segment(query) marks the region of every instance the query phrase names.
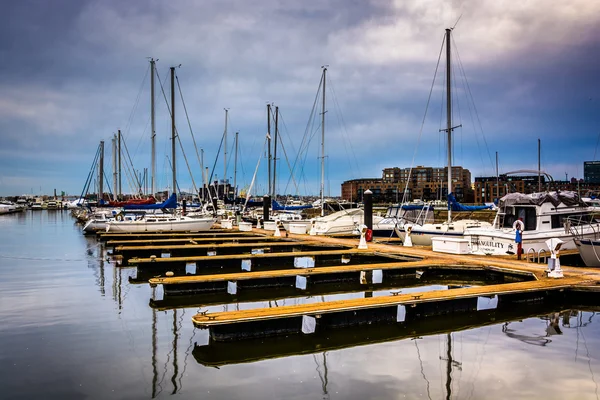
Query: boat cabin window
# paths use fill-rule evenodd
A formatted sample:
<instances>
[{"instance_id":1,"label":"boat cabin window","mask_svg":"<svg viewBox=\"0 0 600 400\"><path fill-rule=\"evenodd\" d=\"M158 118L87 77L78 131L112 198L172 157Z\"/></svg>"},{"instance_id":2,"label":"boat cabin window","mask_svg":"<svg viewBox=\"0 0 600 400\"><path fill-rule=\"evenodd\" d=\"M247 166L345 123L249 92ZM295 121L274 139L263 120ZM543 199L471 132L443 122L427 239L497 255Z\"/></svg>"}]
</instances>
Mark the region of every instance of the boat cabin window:
<instances>
[{"instance_id":1,"label":"boat cabin window","mask_svg":"<svg viewBox=\"0 0 600 400\"><path fill-rule=\"evenodd\" d=\"M524 221L524 231L537 229L537 220L536 211L535 207L514 207L513 210L508 209L504 218L503 227L512 229L514 222L520 218Z\"/></svg>"},{"instance_id":2,"label":"boat cabin window","mask_svg":"<svg viewBox=\"0 0 600 400\"><path fill-rule=\"evenodd\" d=\"M571 226L582 225L586 225L590 223L594 222L593 214L587 213L571 213L569 214L564 214L554 215L551 217L552 227L553 229L557 228L561 228L565 226L565 221L568 219L571 225Z\"/></svg>"}]
</instances>

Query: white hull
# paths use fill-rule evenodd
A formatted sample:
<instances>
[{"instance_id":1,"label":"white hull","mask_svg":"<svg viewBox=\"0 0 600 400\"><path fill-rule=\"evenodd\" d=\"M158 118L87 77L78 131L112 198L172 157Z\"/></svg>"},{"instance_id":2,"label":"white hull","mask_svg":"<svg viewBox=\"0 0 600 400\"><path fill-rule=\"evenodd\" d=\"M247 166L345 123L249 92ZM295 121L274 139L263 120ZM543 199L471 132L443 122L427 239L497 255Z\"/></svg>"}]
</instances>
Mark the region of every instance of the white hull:
<instances>
[{"instance_id":1,"label":"white hull","mask_svg":"<svg viewBox=\"0 0 600 400\"><path fill-rule=\"evenodd\" d=\"M192 232L209 231L217 219L212 217L204 218L175 217L166 219L160 218L151 218L135 221L111 221L106 223L106 232L125 232L129 233L146 232L184 232L188 231Z\"/></svg>"},{"instance_id":2,"label":"white hull","mask_svg":"<svg viewBox=\"0 0 600 400\"><path fill-rule=\"evenodd\" d=\"M411 237L413 245L426 246L432 246L432 237L436 237L443 236L455 238L462 238L466 229L478 227L491 227L490 223L474 220L458 220L450 223L438 223L436 224L430 223L422 225L411 225ZM408 225L400 226L395 229L399 237L404 241L406 234L406 229Z\"/></svg>"},{"instance_id":3,"label":"white hull","mask_svg":"<svg viewBox=\"0 0 600 400\"><path fill-rule=\"evenodd\" d=\"M588 240L584 239L582 240L575 240L575 243L581 257L586 266L589 267L600 268L600 241L591 239Z\"/></svg>"},{"instance_id":4,"label":"white hull","mask_svg":"<svg viewBox=\"0 0 600 400\"><path fill-rule=\"evenodd\" d=\"M97 231L101 230L105 230L107 225L107 220L101 220L91 219L84 225L83 230L86 233L94 233Z\"/></svg>"},{"instance_id":5,"label":"white hull","mask_svg":"<svg viewBox=\"0 0 600 400\"><path fill-rule=\"evenodd\" d=\"M499 255L516 254L517 250L517 245L515 242L515 231L507 229L500 230L494 229L473 229L464 234L465 239L469 240L470 253L482 255ZM578 238L593 239L597 236L599 226L596 224L592 226L580 227L580 231L577 235L570 233L565 233L564 228L554 229L543 231L524 231L522 235L522 250L524 255L534 252L537 254L540 250L544 250L548 256L550 253L545 242L549 239L556 238L564 242L561 246L560 250L568 250L577 249L574 240Z\"/></svg>"}]
</instances>

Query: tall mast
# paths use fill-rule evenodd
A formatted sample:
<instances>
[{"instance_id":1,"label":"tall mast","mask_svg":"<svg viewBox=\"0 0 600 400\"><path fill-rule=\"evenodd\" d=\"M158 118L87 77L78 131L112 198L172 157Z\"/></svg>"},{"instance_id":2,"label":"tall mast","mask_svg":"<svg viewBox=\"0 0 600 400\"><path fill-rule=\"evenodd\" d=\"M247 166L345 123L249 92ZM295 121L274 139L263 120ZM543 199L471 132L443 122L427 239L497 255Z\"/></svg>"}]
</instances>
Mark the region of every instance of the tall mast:
<instances>
[{"instance_id":1,"label":"tall mast","mask_svg":"<svg viewBox=\"0 0 600 400\"><path fill-rule=\"evenodd\" d=\"M500 197L499 186L499 177L498 158L498 152L496 152L496 195L498 199ZM493 202L493 199L492 200Z\"/></svg>"},{"instance_id":2,"label":"tall mast","mask_svg":"<svg viewBox=\"0 0 600 400\"><path fill-rule=\"evenodd\" d=\"M234 171L234 178L233 184L234 196L234 203L237 196L237 171L238 151L238 140L239 132L235 132L235 150Z\"/></svg>"},{"instance_id":3,"label":"tall mast","mask_svg":"<svg viewBox=\"0 0 600 400\"><path fill-rule=\"evenodd\" d=\"M122 194L122 186L121 165L121 130L118 130L118 136L117 134L118 139L117 146L118 150L117 154L118 164L118 195L121 196Z\"/></svg>"},{"instance_id":4,"label":"tall mast","mask_svg":"<svg viewBox=\"0 0 600 400\"><path fill-rule=\"evenodd\" d=\"M275 109L275 135L274 142L273 165L273 178L271 198L275 200L276 190L276 171L277 153L278 131L278 106L276 106Z\"/></svg>"},{"instance_id":5,"label":"tall mast","mask_svg":"<svg viewBox=\"0 0 600 400\"><path fill-rule=\"evenodd\" d=\"M541 192L541 141L538 137L538 192Z\"/></svg>"},{"instance_id":6,"label":"tall mast","mask_svg":"<svg viewBox=\"0 0 600 400\"><path fill-rule=\"evenodd\" d=\"M206 198L206 192L204 191L208 190L208 186L205 174L204 165L204 149L201 149L201 162L200 160L201 166L201 170L202 180L204 188L202 191L202 202L204 202Z\"/></svg>"},{"instance_id":7,"label":"tall mast","mask_svg":"<svg viewBox=\"0 0 600 400\"><path fill-rule=\"evenodd\" d=\"M173 193L177 193L176 178L176 137L175 114L175 67L170 67L171 79L171 109L172 141L172 167L173 175L172 179L173 187Z\"/></svg>"},{"instance_id":8,"label":"tall mast","mask_svg":"<svg viewBox=\"0 0 600 400\"><path fill-rule=\"evenodd\" d=\"M99 184L98 201L103 200L103 196L104 190L103 186L104 180L104 141L100 141L100 149L99 170Z\"/></svg>"},{"instance_id":9,"label":"tall mast","mask_svg":"<svg viewBox=\"0 0 600 400\"><path fill-rule=\"evenodd\" d=\"M446 77L446 82L447 86L446 90L447 98L447 131L448 159L447 188L448 186L447 192L448 196L452 191L452 144L451 140L452 124L451 95L451 42L450 37L451 33L451 29L446 29L446 56L447 60ZM448 204L447 222L451 222L451 208Z\"/></svg>"},{"instance_id":10,"label":"tall mast","mask_svg":"<svg viewBox=\"0 0 600 400\"><path fill-rule=\"evenodd\" d=\"M268 190L269 196L272 192L272 188L271 177L272 177L271 170L272 164L271 166L272 161L271 148L271 105L267 103L267 130L268 152Z\"/></svg>"},{"instance_id":11,"label":"tall mast","mask_svg":"<svg viewBox=\"0 0 600 400\"><path fill-rule=\"evenodd\" d=\"M155 86L154 88L155 82L154 83L155 73L155 61L152 57L150 61L151 69L151 81L150 79L151 87L151 175L152 173L151 182L151 193L154 197L156 189L155 185L156 165L156 155L155 138L156 134L155 123L155 92L154 94Z\"/></svg>"},{"instance_id":12,"label":"tall mast","mask_svg":"<svg viewBox=\"0 0 600 400\"><path fill-rule=\"evenodd\" d=\"M327 66L323 66L322 83L322 110L321 131L322 135L321 139L321 183L320 187L321 207L321 216L324 216L324 191L325 169L325 119L326 87L326 78Z\"/></svg>"},{"instance_id":13,"label":"tall mast","mask_svg":"<svg viewBox=\"0 0 600 400\"><path fill-rule=\"evenodd\" d=\"M116 200L117 190L117 139L116 135L113 135L112 142L112 157L113 179L113 188L114 192L113 193L114 200Z\"/></svg>"},{"instance_id":14,"label":"tall mast","mask_svg":"<svg viewBox=\"0 0 600 400\"><path fill-rule=\"evenodd\" d=\"M225 198L227 194L226 192L227 170L227 141L228 119L228 110L229 109L225 108L225 112L224 137L224 160L223 181L223 197Z\"/></svg>"}]
</instances>

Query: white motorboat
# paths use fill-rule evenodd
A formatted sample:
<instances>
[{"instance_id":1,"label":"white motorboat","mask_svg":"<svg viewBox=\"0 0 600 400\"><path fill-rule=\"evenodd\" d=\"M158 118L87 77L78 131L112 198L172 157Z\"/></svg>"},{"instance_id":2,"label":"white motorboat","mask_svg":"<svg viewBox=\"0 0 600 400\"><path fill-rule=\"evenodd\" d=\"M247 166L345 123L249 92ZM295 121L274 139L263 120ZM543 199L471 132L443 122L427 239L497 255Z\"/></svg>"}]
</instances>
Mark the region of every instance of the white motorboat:
<instances>
[{"instance_id":1,"label":"white motorboat","mask_svg":"<svg viewBox=\"0 0 600 400\"><path fill-rule=\"evenodd\" d=\"M209 231L216 221L215 217L209 216L198 218L194 218L186 216L163 214L161 215L145 215L133 220L119 220L119 217L113 221L106 221L106 232L192 232Z\"/></svg>"},{"instance_id":2,"label":"white motorboat","mask_svg":"<svg viewBox=\"0 0 600 400\"><path fill-rule=\"evenodd\" d=\"M20 209L15 205L11 203L5 202L0 202L0 215L4 214L8 214L20 211Z\"/></svg>"},{"instance_id":3,"label":"white motorboat","mask_svg":"<svg viewBox=\"0 0 600 400\"><path fill-rule=\"evenodd\" d=\"M491 228L492 224L482 221L471 219L463 219L449 222L437 223L417 224L405 223L396 227L395 230L399 237L404 241L408 230L409 230L413 245L431 246L433 237L443 236L450 237L463 237L467 229L480 228Z\"/></svg>"},{"instance_id":4,"label":"white motorboat","mask_svg":"<svg viewBox=\"0 0 600 400\"><path fill-rule=\"evenodd\" d=\"M364 224L364 210L361 208L351 208L353 209L342 210L323 217L313 218L311 225L310 233L316 235L350 234L359 234L358 230L360 225ZM373 225L377 224L384 218L375 216L373 218Z\"/></svg>"},{"instance_id":5,"label":"white motorboat","mask_svg":"<svg viewBox=\"0 0 600 400\"><path fill-rule=\"evenodd\" d=\"M600 230L600 223L594 219L592 211L588 205L582 201L575 192L551 192L549 193L536 193L527 195L519 193L511 193L500 199L497 213L492 227L484 228L467 228L464 233L464 238L468 240L471 254L497 255L516 254L515 234L517 225L521 219L523 225L522 240L523 254L544 252L550 254L545 241L554 237L562 240L561 250L576 249L575 239L597 239L597 234Z\"/></svg>"}]
</instances>

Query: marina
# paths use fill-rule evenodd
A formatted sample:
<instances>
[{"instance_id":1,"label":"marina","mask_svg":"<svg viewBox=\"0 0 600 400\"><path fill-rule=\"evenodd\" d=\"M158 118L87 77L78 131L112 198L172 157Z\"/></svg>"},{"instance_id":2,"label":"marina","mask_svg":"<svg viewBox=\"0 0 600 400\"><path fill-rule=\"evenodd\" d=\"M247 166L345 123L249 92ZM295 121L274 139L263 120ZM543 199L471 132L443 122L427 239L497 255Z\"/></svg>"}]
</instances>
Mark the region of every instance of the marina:
<instances>
[{"instance_id":1,"label":"marina","mask_svg":"<svg viewBox=\"0 0 600 400\"><path fill-rule=\"evenodd\" d=\"M243 2L84 2L75 5L20 2L5 4L4 54L0 188L0 399L242 399L247 400L550 399L600 400L600 117L598 43L600 3L578 0L550 7L538 0L517 4L484 0L477 2Z\"/></svg>"},{"instance_id":2,"label":"marina","mask_svg":"<svg viewBox=\"0 0 600 400\"><path fill-rule=\"evenodd\" d=\"M110 339L113 348L122 348L103 357L111 364L133 352L133 360L142 367L141 372L115 370L148 397L161 397L165 387L186 398L189 389L204 387L208 397L222 398L231 368L259 368L270 377L286 360L294 360L292 379L307 380L300 390L303 397L323 390L321 379L313 377L315 362L328 364L328 393L332 388L343 394L347 383L336 371L346 371L353 354L363 354L361 364L385 363L391 354L418 371L419 362L414 353L417 340L428 379L444 382L449 376L464 385L473 385L475 393L485 390L479 378L464 378L456 371L438 376L437 363L446 364L447 355L461 359L463 371L476 371L481 361L502 371L508 367L499 362L510 348L521 342L523 358L537 352L535 342L551 349L557 341L574 347L575 332L587 332L588 351L600 351L600 331L591 331L596 310L600 276L596 270L563 265L564 279L547 278L545 264L508 257L438 254L425 247L409 247L371 242L366 250L357 249L359 239L289 234L278 238L270 231L235 232L236 228L200 234L152 234L147 240L161 241L150 245L136 233L131 239L84 235L67 211L47 211L8 215L3 222L12 224L15 240L41 227L40 236L52 229L55 239L41 248L32 259L26 252L10 260L5 246L1 255L17 268L42 268L41 287L47 300L56 297L52 275L79 265L77 290L69 295L69 313L84 303L88 311L109 308L90 328L98 331L86 339L66 336L74 344L91 339L107 342L99 336L111 329L124 335ZM188 256L198 265L193 275L164 260L166 268L154 268L161 261L145 261L137 267L120 266L123 249L161 252L184 246L200 253L214 245L220 251L235 252L216 256ZM6 294L26 291L31 284L16 275L9 280L5 270L3 278ZM261 260L273 259L274 263L243 271L240 260L254 257ZM297 245L296 252L252 254L252 249ZM586 360L564 363L572 371L589 372ZM315 266L293 266L295 257L314 257ZM480 332L497 343L481 358L483 342ZM21 339L4 329L0 334L6 342L17 346ZM3 315L16 324L28 323L22 318L4 308ZM272 388L283 396L291 382L286 378ZM87 360L98 355L87 351L73 353L75 360ZM65 255L58 243L64 243L79 254ZM45 332L48 341L55 346L63 339ZM149 264L152 275L140 280L140 271ZM111 380L125 389L126 382L110 372ZM462 342L463 356L448 347ZM84 372L79 379L86 385L95 386ZM561 351L545 355L545 362L561 356ZM335 248L316 252L305 245ZM305 286L297 286L297 276L307 278ZM256 389L259 397L266 394L252 383L243 384ZM232 270L221 270L221 263L233 263ZM164 368L169 379L159 384ZM54 316L71 319L56 309ZM562 333L547 334L557 325ZM228 283L236 282L234 293ZM210 260L218 269L204 263Z\"/></svg>"}]
</instances>

